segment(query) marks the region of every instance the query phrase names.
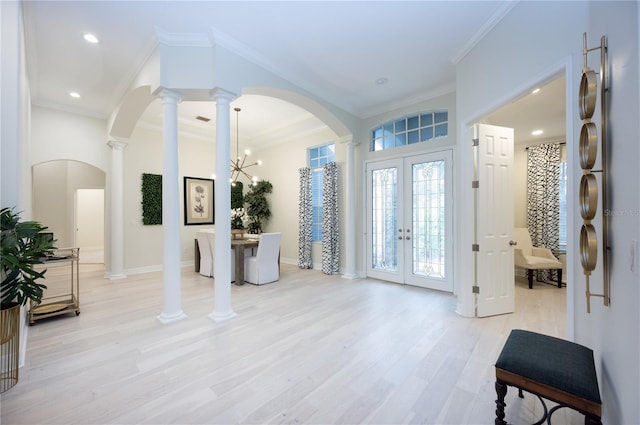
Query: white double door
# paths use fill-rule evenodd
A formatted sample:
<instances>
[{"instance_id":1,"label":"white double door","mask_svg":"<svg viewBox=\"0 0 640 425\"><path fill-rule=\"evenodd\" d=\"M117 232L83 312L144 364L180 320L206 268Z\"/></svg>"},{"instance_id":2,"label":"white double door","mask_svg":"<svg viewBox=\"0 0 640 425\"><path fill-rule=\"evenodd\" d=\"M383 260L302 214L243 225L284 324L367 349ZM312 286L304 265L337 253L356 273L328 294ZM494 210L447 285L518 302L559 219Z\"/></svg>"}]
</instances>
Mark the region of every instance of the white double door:
<instances>
[{"instance_id":1,"label":"white double door","mask_svg":"<svg viewBox=\"0 0 640 425\"><path fill-rule=\"evenodd\" d=\"M439 152L367 163L366 169L367 189L367 228L366 232L367 246L367 276L384 280L430 288L449 292L453 292L453 237L452 224L453 220L452 187L452 151Z\"/></svg>"}]
</instances>

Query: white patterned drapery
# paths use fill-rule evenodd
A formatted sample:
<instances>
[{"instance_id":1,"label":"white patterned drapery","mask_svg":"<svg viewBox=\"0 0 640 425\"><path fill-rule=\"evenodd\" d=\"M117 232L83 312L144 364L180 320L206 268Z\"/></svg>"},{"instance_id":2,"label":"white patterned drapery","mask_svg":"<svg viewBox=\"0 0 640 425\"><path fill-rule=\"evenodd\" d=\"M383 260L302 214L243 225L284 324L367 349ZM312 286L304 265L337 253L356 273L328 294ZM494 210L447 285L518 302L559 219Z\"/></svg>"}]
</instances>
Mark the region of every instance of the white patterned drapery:
<instances>
[{"instance_id":1,"label":"white patterned drapery","mask_svg":"<svg viewBox=\"0 0 640 425\"><path fill-rule=\"evenodd\" d=\"M339 228L338 199L337 192L338 194L338 167L334 161L323 166L323 231L322 242L322 271L326 274L339 274Z\"/></svg>"},{"instance_id":2,"label":"white patterned drapery","mask_svg":"<svg viewBox=\"0 0 640 425\"><path fill-rule=\"evenodd\" d=\"M299 242L298 267L302 269L311 269L313 265L311 253L312 239L312 196L311 173L311 169L307 167L299 169L300 180L299 197Z\"/></svg>"},{"instance_id":3,"label":"white patterned drapery","mask_svg":"<svg viewBox=\"0 0 640 425\"><path fill-rule=\"evenodd\" d=\"M560 144L541 144L527 147L527 191L528 195L527 214L527 223L533 246L545 247L550 249L558 258L559 250L559 169L561 151ZM557 278L555 270L538 270L537 280L544 281Z\"/></svg>"}]
</instances>

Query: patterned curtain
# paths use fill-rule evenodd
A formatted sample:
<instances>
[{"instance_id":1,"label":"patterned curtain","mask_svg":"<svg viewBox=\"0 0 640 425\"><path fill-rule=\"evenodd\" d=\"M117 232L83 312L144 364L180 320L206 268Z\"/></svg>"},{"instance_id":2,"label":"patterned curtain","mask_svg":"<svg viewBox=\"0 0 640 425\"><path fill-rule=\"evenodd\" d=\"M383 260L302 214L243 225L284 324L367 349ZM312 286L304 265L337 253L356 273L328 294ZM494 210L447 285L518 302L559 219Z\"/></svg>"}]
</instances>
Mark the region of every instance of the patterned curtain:
<instances>
[{"instance_id":1,"label":"patterned curtain","mask_svg":"<svg viewBox=\"0 0 640 425\"><path fill-rule=\"evenodd\" d=\"M337 180L338 174L338 168L335 162L324 164L323 171L323 216L322 259L322 271L326 274L339 274L339 227L338 200L337 196L338 188Z\"/></svg>"},{"instance_id":2,"label":"patterned curtain","mask_svg":"<svg viewBox=\"0 0 640 425\"><path fill-rule=\"evenodd\" d=\"M311 174L311 169L307 167L299 169L300 182L299 197L299 242L298 265L300 269L312 269L312 264L311 248L312 242L312 197Z\"/></svg>"},{"instance_id":3,"label":"patterned curtain","mask_svg":"<svg viewBox=\"0 0 640 425\"><path fill-rule=\"evenodd\" d=\"M527 180L528 203L527 208L527 223L533 246L549 248L558 258L559 250L559 167L561 150L559 144L543 144L527 147L527 165L528 169ZM537 274L537 280L544 281L557 278L557 271L539 270Z\"/></svg>"}]
</instances>

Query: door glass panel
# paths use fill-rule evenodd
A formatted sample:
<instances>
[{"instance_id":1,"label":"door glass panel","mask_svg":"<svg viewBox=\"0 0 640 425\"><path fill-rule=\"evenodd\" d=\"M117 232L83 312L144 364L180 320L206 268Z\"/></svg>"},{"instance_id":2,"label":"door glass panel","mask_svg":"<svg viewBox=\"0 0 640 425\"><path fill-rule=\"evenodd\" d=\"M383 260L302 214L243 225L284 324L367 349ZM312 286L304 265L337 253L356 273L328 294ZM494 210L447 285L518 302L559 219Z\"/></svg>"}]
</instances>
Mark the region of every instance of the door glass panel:
<instances>
[{"instance_id":1,"label":"door glass panel","mask_svg":"<svg viewBox=\"0 0 640 425\"><path fill-rule=\"evenodd\" d=\"M398 191L397 183L398 177L398 168L372 170L372 268L378 270L397 271L398 267L398 241L397 237L398 231L397 227L398 219L398 207L397 203Z\"/></svg>"},{"instance_id":2,"label":"door glass panel","mask_svg":"<svg viewBox=\"0 0 640 425\"><path fill-rule=\"evenodd\" d=\"M413 273L431 278L445 279L445 161L439 160L425 163L413 164L412 176L413 206L412 210L413 222Z\"/></svg>"}]
</instances>

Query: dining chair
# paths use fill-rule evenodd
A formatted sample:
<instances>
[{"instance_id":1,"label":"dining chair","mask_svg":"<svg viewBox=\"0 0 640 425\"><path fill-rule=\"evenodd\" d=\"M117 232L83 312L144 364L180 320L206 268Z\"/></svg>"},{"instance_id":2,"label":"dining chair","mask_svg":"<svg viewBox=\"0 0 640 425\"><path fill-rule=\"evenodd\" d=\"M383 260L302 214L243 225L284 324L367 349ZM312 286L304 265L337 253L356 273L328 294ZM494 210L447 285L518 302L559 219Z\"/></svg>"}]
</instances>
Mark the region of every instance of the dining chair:
<instances>
[{"instance_id":1,"label":"dining chair","mask_svg":"<svg viewBox=\"0 0 640 425\"><path fill-rule=\"evenodd\" d=\"M209 240L208 241L210 233L200 232L196 232L196 238L198 243L198 247L200 255L200 262L199 273L204 276L211 277L213 276L213 254L211 250L211 246Z\"/></svg>"},{"instance_id":2,"label":"dining chair","mask_svg":"<svg viewBox=\"0 0 640 425\"><path fill-rule=\"evenodd\" d=\"M235 281L235 251L232 249L230 249L230 281L233 282ZM210 247L212 254L212 258L215 259L215 233L211 233L207 235L209 241ZM215 260L213 260L212 269L213 270L212 275L215 279Z\"/></svg>"},{"instance_id":3,"label":"dining chair","mask_svg":"<svg viewBox=\"0 0 640 425\"><path fill-rule=\"evenodd\" d=\"M281 232L275 233L265 233L261 234L256 254L245 258L244 269L245 281L258 285L269 283L279 280L279 259L281 239Z\"/></svg>"}]
</instances>

